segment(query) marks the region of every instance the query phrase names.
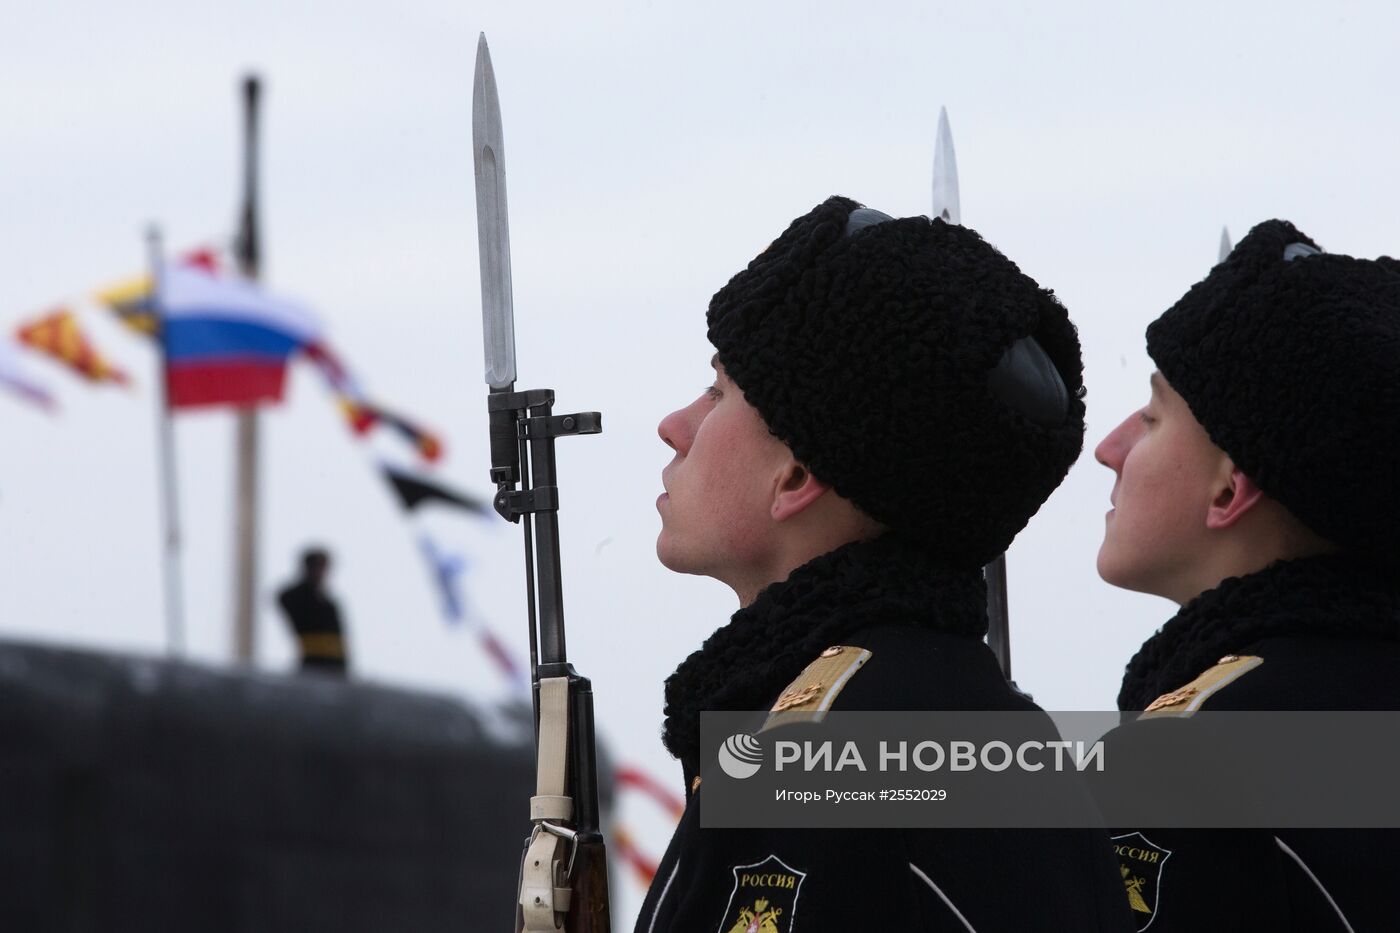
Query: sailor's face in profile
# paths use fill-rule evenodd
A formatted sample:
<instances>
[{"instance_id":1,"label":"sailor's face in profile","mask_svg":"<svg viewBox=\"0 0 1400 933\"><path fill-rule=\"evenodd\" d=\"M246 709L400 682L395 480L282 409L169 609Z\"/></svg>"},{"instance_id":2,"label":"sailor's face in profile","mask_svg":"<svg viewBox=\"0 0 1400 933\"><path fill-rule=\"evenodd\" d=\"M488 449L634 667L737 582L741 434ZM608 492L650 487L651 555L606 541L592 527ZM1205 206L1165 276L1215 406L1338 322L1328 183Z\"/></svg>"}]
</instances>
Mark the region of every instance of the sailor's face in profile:
<instances>
[{"instance_id":1,"label":"sailor's face in profile","mask_svg":"<svg viewBox=\"0 0 1400 933\"><path fill-rule=\"evenodd\" d=\"M657 542L657 555L663 565L677 572L707 575L727 583L744 576L743 570L766 551L773 522L770 517L775 478L790 455L715 358L713 382L694 401L666 416L657 427L661 439L675 454L662 473L663 492L656 502L663 523Z\"/></svg>"},{"instance_id":2,"label":"sailor's face in profile","mask_svg":"<svg viewBox=\"0 0 1400 933\"><path fill-rule=\"evenodd\" d=\"M1183 399L1158 372L1151 376L1151 397L1146 405L1126 418L1098 444L1094 457L1115 473L1104 537L1097 559L1097 571L1105 581L1115 586L1183 601L1192 597L1190 580L1208 534L1206 519L1222 470L1228 473L1229 458L1214 445Z\"/></svg>"}]
</instances>

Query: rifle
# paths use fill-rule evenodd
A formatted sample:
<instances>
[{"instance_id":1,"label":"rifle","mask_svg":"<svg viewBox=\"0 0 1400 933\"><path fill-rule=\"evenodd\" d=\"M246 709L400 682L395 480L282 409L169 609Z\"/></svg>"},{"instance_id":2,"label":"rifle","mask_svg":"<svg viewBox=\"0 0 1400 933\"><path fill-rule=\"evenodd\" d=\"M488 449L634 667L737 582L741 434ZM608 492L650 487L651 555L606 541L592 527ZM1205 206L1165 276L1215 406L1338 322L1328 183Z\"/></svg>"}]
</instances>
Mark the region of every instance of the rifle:
<instances>
[{"instance_id":1,"label":"rifle","mask_svg":"<svg viewBox=\"0 0 1400 933\"><path fill-rule=\"evenodd\" d=\"M516 929L530 931L606 931L610 929L606 856L599 820L591 681L578 674L566 658L557 508L559 504L554 443L558 437L601 432L600 412L553 415L554 393L551 389L515 390L516 364L502 124L494 74L484 32L478 42L473 95L473 142L491 460L491 478L497 488L493 506L504 519L521 524L524 532L532 691L535 721L537 785L530 802L531 827L521 865Z\"/></svg>"}]
</instances>

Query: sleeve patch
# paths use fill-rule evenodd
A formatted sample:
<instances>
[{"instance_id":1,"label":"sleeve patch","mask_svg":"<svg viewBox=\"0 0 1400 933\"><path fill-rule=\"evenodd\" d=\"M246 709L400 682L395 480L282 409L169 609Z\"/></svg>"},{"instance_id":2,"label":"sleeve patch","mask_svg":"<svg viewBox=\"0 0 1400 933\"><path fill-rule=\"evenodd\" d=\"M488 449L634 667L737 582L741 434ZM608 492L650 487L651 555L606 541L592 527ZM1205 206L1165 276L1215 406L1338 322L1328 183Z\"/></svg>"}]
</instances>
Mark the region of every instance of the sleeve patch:
<instances>
[{"instance_id":1,"label":"sleeve patch","mask_svg":"<svg viewBox=\"0 0 1400 933\"><path fill-rule=\"evenodd\" d=\"M1120 863L1120 869L1130 909L1136 923L1134 930L1146 931L1159 911L1164 867L1172 851L1156 845L1140 832L1112 837L1112 842Z\"/></svg>"},{"instance_id":2,"label":"sleeve patch","mask_svg":"<svg viewBox=\"0 0 1400 933\"><path fill-rule=\"evenodd\" d=\"M734 885L725 910L724 918L716 933L792 933L801 886L808 874L789 866L774 854L760 862L732 867Z\"/></svg>"}]
</instances>

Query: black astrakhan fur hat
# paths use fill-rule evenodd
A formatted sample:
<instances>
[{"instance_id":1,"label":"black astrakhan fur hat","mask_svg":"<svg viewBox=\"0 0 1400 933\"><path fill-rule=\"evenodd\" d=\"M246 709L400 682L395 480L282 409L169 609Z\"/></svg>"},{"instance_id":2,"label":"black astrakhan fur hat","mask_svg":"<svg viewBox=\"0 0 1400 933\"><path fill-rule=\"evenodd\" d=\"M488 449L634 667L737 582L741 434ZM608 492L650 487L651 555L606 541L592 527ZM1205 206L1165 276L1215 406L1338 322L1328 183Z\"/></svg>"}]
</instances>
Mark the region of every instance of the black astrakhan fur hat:
<instances>
[{"instance_id":1,"label":"black astrakhan fur hat","mask_svg":"<svg viewBox=\"0 0 1400 933\"><path fill-rule=\"evenodd\" d=\"M1235 465L1315 532L1341 547L1388 563L1400 558L1400 299L1400 262L1389 258L1366 260L1321 252L1316 243L1285 220L1270 220L1255 226L1226 259L1147 329L1148 351L1165 378L1184 399L1215 444L1231 456Z\"/></svg>"},{"instance_id":2,"label":"black astrakhan fur hat","mask_svg":"<svg viewBox=\"0 0 1400 933\"><path fill-rule=\"evenodd\" d=\"M832 197L792 223L785 232L714 296L708 309L708 334L726 371L772 430L817 477L895 533L911 537L957 566L980 566L1002 552L1060 482L1080 452L1083 438L1082 365L1077 333L1061 304L971 229L923 217L893 219L865 209L848 198ZM1029 342L1058 394L1048 418L1043 406L1021 404L991 380Z\"/></svg>"}]
</instances>

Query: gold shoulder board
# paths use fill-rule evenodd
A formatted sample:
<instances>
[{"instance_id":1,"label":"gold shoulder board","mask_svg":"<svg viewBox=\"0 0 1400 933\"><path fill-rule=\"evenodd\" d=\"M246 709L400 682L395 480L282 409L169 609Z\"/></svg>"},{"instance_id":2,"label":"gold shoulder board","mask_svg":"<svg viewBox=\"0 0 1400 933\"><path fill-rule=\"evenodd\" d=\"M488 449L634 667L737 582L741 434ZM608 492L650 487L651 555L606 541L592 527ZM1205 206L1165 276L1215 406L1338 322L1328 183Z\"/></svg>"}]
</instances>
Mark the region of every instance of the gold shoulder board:
<instances>
[{"instance_id":1,"label":"gold shoulder board","mask_svg":"<svg viewBox=\"0 0 1400 933\"><path fill-rule=\"evenodd\" d=\"M787 686L774 704L762 730L794 722L819 722L850 679L873 656L869 650L853 646L833 646L824 650L819 657L807 666L798 677Z\"/></svg>"},{"instance_id":2,"label":"gold shoulder board","mask_svg":"<svg viewBox=\"0 0 1400 933\"><path fill-rule=\"evenodd\" d=\"M1144 715L1168 715L1189 716L1198 710L1211 695L1240 677L1263 664L1263 659L1256 656L1226 655L1216 664L1185 686L1161 695L1145 708Z\"/></svg>"}]
</instances>

